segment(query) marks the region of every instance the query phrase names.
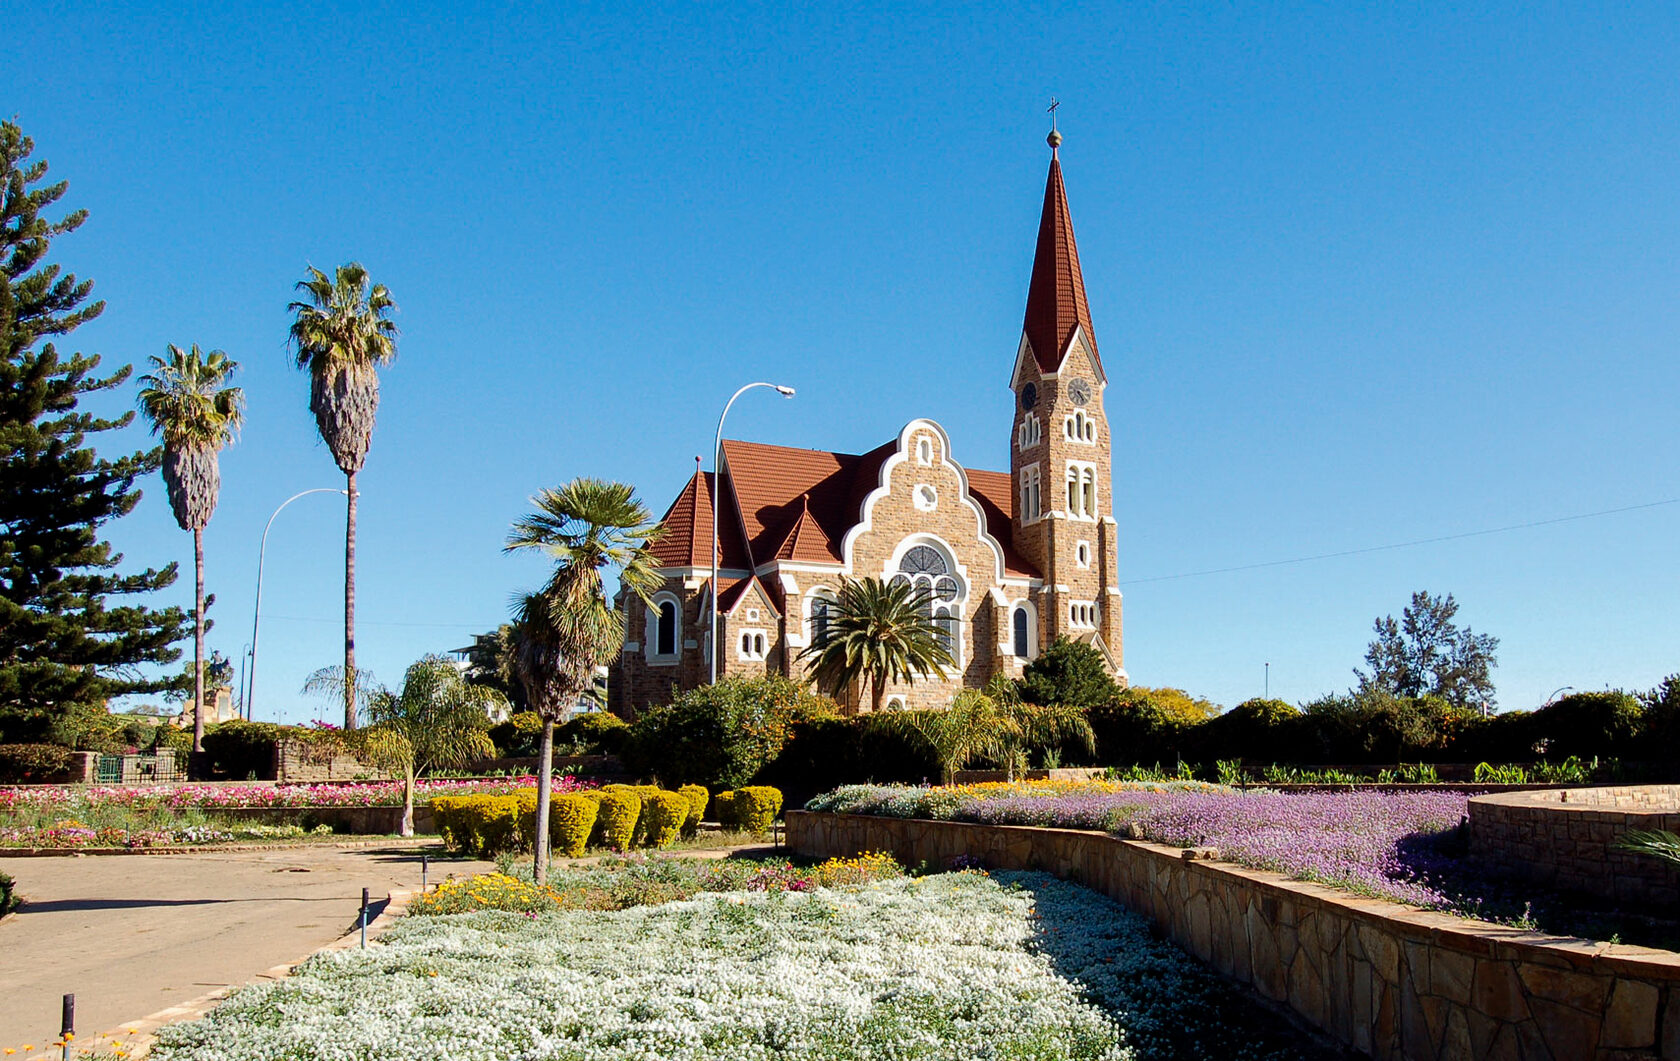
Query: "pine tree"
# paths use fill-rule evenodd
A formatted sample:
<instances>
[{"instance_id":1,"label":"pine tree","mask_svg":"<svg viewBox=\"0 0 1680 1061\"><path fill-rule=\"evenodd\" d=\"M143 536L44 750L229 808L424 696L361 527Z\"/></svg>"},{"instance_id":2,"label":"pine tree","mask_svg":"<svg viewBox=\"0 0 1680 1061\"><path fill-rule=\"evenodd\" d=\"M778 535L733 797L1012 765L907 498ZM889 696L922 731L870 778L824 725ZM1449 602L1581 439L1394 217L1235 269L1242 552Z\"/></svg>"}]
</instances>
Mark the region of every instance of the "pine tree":
<instances>
[{"instance_id":1,"label":"pine tree","mask_svg":"<svg viewBox=\"0 0 1680 1061\"><path fill-rule=\"evenodd\" d=\"M0 122L0 739L71 738L66 729L78 714L99 710L106 698L131 692L152 692L173 686L179 678L144 679L137 671L141 664L174 662L181 653L170 646L184 637L185 614L180 608L150 609L126 599L169 587L176 579L176 565L124 574L117 570L124 558L98 536L101 526L132 511L141 496L134 481L160 467L160 447L107 460L97 454L88 437L127 426L134 413L107 420L77 409L82 396L116 388L130 376L130 365L99 377L99 356L75 353L63 358L50 340L101 314L104 303L86 301L93 284L44 261L53 238L78 229L87 213L79 209L52 223L40 215L63 196L68 183L43 184L47 163L29 160L34 145L15 124Z\"/></svg>"}]
</instances>

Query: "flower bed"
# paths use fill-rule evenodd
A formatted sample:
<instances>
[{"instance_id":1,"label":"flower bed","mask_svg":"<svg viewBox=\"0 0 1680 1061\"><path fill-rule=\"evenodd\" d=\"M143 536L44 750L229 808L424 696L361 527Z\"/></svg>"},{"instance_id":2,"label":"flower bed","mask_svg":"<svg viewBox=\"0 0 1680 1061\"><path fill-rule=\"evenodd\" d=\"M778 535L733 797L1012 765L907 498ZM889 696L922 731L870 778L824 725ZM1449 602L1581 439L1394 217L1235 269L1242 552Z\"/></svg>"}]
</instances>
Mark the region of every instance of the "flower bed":
<instances>
[{"instance_id":1,"label":"flower bed","mask_svg":"<svg viewBox=\"0 0 1680 1061\"><path fill-rule=\"evenodd\" d=\"M856 1058L964 1059L1315 1058L1323 1053L1170 945L1151 939L1144 922L1094 892L1037 874L958 873L835 889L734 892L621 910L407 916L374 947L318 956L285 980L246 987L200 1021L163 1028L153 1056L165 1061L356 1058L468 1061L532 1058L718 1061L766 1057L834 1061Z\"/></svg>"},{"instance_id":2,"label":"flower bed","mask_svg":"<svg viewBox=\"0 0 1680 1061\"><path fill-rule=\"evenodd\" d=\"M846 786L810 800L807 810L1011 825L1096 829L1178 846L1217 848L1221 858L1362 893L1431 908L1457 908L1465 901L1440 890L1431 880L1444 868L1444 857L1429 840L1457 827L1466 812L1467 796L1457 792L1351 792L1296 794L1238 791L1205 785L1022 782L942 788L902 786Z\"/></svg>"},{"instance_id":3,"label":"flower bed","mask_svg":"<svg viewBox=\"0 0 1680 1061\"><path fill-rule=\"evenodd\" d=\"M289 809L401 806L403 794L401 782L387 782L296 785L168 785L146 786L69 786L0 789L0 813L26 809L70 810L111 806L213 811L220 809L266 808ZM438 795L506 794L537 786L533 774L516 777L416 782L416 803L423 804ZM593 786L567 776L554 779L553 790L559 794Z\"/></svg>"}]
</instances>

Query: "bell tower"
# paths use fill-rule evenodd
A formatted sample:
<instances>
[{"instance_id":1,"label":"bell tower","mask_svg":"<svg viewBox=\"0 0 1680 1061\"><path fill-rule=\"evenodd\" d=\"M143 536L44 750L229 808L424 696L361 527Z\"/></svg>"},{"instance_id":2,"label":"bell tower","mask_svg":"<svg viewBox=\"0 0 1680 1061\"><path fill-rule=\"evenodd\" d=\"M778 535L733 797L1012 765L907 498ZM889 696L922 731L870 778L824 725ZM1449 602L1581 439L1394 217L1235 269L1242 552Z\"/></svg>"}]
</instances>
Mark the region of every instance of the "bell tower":
<instances>
[{"instance_id":1,"label":"bell tower","mask_svg":"<svg viewBox=\"0 0 1680 1061\"><path fill-rule=\"evenodd\" d=\"M1054 128L1047 139L1052 151L1021 337L1010 384L1015 397L1010 447L1014 496L1013 533L1017 549L1042 573L1043 585L1035 593L1041 647L1060 635L1098 645L1123 680L1121 598L1117 584L1117 523L1113 516L1111 435L1105 409L1106 376L1098 354L1059 159L1060 134Z\"/></svg>"}]
</instances>

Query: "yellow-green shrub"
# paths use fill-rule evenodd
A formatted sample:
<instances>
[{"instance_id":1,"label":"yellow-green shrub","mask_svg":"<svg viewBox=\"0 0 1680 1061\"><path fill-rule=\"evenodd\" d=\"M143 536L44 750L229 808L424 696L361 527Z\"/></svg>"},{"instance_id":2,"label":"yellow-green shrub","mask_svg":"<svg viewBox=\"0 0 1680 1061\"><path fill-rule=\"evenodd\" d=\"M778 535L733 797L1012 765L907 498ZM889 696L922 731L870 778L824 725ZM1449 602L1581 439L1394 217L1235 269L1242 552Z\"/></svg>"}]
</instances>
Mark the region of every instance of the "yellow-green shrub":
<instances>
[{"instance_id":1,"label":"yellow-green shrub","mask_svg":"<svg viewBox=\"0 0 1680 1061\"><path fill-rule=\"evenodd\" d=\"M737 828L734 806L735 795L733 791L726 790L718 793L710 799L717 820L723 829L728 830Z\"/></svg>"},{"instance_id":2,"label":"yellow-green shrub","mask_svg":"<svg viewBox=\"0 0 1680 1061\"><path fill-rule=\"evenodd\" d=\"M733 815L738 829L753 833L761 833L769 831L776 816L782 809L783 796L780 790L769 786L748 786L735 791L733 802Z\"/></svg>"},{"instance_id":3,"label":"yellow-green shrub","mask_svg":"<svg viewBox=\"0 0 1680 1061\"><path fill-rule=\"evenodd\" d=\"M639 829L645 835L645 845L657 848L667 847L678 838L690 812L690 801L678 792L656 791L647 797L643 805Z\"/></svg>"},{"instance_id":4,"label":"yellow-green shrub","mask_svg":"<svg viewBox=\"0 0 1680 1061\"><path fill-rule=\"evenodd\" d=\"M626 786L609 786L602 789L594 835L597 844L614 850L623 851L629 848L641 813L642 803L640 796Z\"/></svg>"},{"instance_id":5,"label":"yellow-green shrub","mask_svg":"<svg viewBox=\"0 0 1680 1061\"><path fill-rule=\"evenodd\" d=\"M550 834L552 850L570 857L577 857L583 854L597 818L600 801L583 795L575 794L552 795L550 809Z\"/></svg>"},{"instance_id":6,"label":"yellow-green shrub","mask_svg":"<svg viewBox=\"0 0 1680 1061\"><path fill-rule=\"evenodd\" d=\"M663 791L656 785L641 784L629 786L642 801L642 813L638 820L632 839L631 844L636 847L644 846L649 843L647 832L649 825L647 818L647 813L651 799Z\"/></svg>"},{"instance_id":7,"label":"yellow-green shrub","mask_svg":"<svg viewBox=\"0 0 1680 1061\"><path fill-rule=\"evenodd\" d=\"M709 801L709 794L704 786L696 784L683 785L676 791L686 799L689 805L688 813L682 827L682 836L689 837L695 836Z\"/></svg>"},{"instance_id":8,"label":"yellow-green shrub","mask_svg":"<svg viewBox=\"0 0 1680 1061\"><path fill-rule=\"evenodd\" d=\"M454 797L437 797L432 800L434 820L447 845L461 853L482 857L515 848L519 841L521 800L518 795L467 795Z\"/></svg>"}]
</instances>

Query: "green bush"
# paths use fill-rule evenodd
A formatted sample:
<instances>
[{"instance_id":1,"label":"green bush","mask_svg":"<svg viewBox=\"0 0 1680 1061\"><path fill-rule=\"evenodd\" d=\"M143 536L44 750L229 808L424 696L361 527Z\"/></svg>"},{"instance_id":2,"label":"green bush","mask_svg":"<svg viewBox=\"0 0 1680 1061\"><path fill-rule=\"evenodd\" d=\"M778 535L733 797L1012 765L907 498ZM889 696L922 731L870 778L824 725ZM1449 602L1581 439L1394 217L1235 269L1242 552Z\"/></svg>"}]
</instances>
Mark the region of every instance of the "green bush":
<instances>
[{"instance_id":1,"label":"green bush","mask_svg":"<svg viewBox=\"0 0 1680 1061\"><path fill-rule=\"evenodd\" d=\"M737 828L735 812L735 795L733 791L726 790L718 793L712 797L711 802L716 819L721 827L726 830Z\"/></svg>"},{"instance_id":2,"label":"green bush","mask_svg":"<svg viewBox=\"0 0 1680 1061\"><path fill-rule=\"evenodd\" d=\"M605 712L590 712L573 718L558 728L556 734L556 744L565 743L575 749L578 754L620 755L629 739L631 726L615 715Z\"/></svg>"},{"instance_id":3,"label":"green bush","mask_svg":"<svg viewBox=\"0 0 1680 1061\"><path fill-rule=\"evenodd\" d=\"M553 850L568 857L578 857L584 853L598 815L598 801L579 794L560 794L551 797L550 816L550 843Z\"/></svg>"},{"instance_id":4,"label":"green bush","mask_svg":"<svg viewBox=\"0 0 1680 1061\"><path fill-rule=\"evenodd\" d=\"M617 851L629 850L642 809L642 798L628 786L605 786L600 792L599 807L594 836L596 844Z\"/></svg>"},{"instance_id":5,"label":"green bush","mask_svg":"<svg viewBox=\"0 0 1680 1061\"><path fill-rule=\"evenodd\" d=\"M533 711L516 712L505 722L494 725L487 733L500 756L524 756L537 754L542 728L541 718Z\"/></svg>"},{"instance_id":6,"label":"green bush","mask_svg":"<svg viewBox=\"0 0 1680 1061\"><path fill-rule=\"evenodd\" d=\"M691 804L687 797L677 792L659 791L649 796L644 800L639 829L644 835L644 845L655 848L669 847L679 837L690 812Z\"/></svg>"},{"instance_id":7,"label":"green bush","mask_svg":"<svg viewBox=\"0 0 1680 1061\"><path fill-rule=\"evenodd\" d=\"M1024 669L1019 688L1021 698L1029 703L1067 705L1087 709L1112 701L1122 692L1111 676L1100 652L1091 645L1073 641L1064 636L1058 638Z\"/></svg>"},{"instance_id":8,"label":"green bush","mask_svg":"<svg viewBox=\"0 0 1680 1061\"><path fill-rule=\"evenodd\" d=\"M68 748L52 744L31 743L27 744L0 744L0 783L15 784L41 783L66 779L75 754Z\"/></svg>"},{"instance_id":9,"label":"green bush","mask_svg":"<svg viewBox=\"0 0 1680 1061\"><path fill-rule=\"evenodd\" d=\"M13 878L4 872L0 872L0 918L12 911L19 903L15 893L15 883Z\"/></svg>"},{"instance_id":10,"label":"green bush","mask_svg":"<svg viewBox=\"0 0 1680 1061\"><path fill-rule=\"evenodd\" d=\"M733 813L736 824L744 831L756 834L770 831L773 822L782 809L783 797L781 791L768 786L748 786L734 792Z\"/></svg>"},{"instance_id":11,"label":"green bush","mask_svg":"<svg viewBox=\"0 0 1680 1061\"><path fill-rule=\"evenodd\" d=\"M1573 693L1541 708L1533 714L1533 724L1543 745L1541 750L1549 757L1579 756L1584 757L1636 754L1642 750L1634 745L1645 726L1644 708L1636 697L1621 691Z\"/></svg>"},{"instance_id":12,"label":"green bush","mask_svg":"<svg viewBox=\"0 0 1680 1061\"><path fill-rule=\"evenodd\" d=\"M709 801L709 794L703 785L684 785L678 791L688 802L688 812L682 827L682 836L691 837L696 835Z\"/></svg>"},{"instance_id":13,"label":"green bush","mask_svg":"<svg viewBox=\"0 0 1680 1061\"><path fill-rule=\"evenodd\" d=\"M781 752L799 722L837 713L833 702L786 678L774 675L750 678L731 678L681 693L672 704L648 708L633 724L625 751L626 763L636 773L652 776L668 787L692 783L723 787L744 785Z\"/></svg>"}]
</instances>

